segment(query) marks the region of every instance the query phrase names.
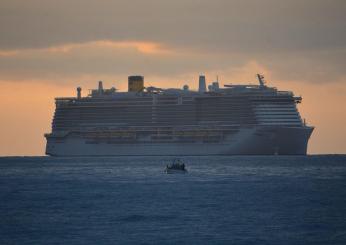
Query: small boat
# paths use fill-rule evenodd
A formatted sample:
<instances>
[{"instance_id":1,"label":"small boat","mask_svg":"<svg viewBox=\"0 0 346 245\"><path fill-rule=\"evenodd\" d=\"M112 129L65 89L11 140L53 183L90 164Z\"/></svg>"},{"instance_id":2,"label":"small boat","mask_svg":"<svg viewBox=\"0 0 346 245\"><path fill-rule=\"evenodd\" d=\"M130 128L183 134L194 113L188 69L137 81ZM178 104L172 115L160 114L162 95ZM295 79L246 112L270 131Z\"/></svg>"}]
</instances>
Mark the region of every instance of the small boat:
<instances>
[{"instance_id":1,"label":"small boat","mask_svg":"<svg viewBox=\"0 0 346 245\"><path fill-rule=\"evenodd\" d=\"M185 163L182 160L178 159L174 159L172 163L167 165L166 164L165 172L166 174L183 173L187 173L187 171L185 167Z\"/></svg>"}]
</instances>

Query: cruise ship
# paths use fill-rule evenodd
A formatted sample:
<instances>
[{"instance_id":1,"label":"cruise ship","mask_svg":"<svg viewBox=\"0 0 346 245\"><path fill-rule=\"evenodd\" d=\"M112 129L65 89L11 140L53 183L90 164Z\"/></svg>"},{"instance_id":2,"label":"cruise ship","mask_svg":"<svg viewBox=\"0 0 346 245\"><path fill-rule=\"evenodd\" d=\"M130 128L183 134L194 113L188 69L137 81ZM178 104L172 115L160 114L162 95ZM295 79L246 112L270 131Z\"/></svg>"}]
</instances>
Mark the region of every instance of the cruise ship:
<instances>
[{"instance_id":1,"label":"cruise ship","mask_svg":"<svg viewBox=\"0 0 346 245\"><path fill-rule=\"evenodd\" d=\"M128 76L128 91L122 93L115 88L104 89L101 80L97 89L90 90L89 96L82 97L80 87L78 87L76 97L55 98L56 108L52 123L52 132L45 135L47 141L46 154L53 156L156 156L163 155L167 156L200 155L306 155L308 142L314 128L307 125L300 115L297 109L297 104L301 103L302 98L289 91L280 91L274 87L267 86L262 75L257 74L258 84L240 85L225 84L222 88L217 81L213 82L207 87L205 76L201 75L199 79L198 90L192 90L185 84L182 89L171 88L145 87L143 76Z\"/></svg>"}]
</instances>

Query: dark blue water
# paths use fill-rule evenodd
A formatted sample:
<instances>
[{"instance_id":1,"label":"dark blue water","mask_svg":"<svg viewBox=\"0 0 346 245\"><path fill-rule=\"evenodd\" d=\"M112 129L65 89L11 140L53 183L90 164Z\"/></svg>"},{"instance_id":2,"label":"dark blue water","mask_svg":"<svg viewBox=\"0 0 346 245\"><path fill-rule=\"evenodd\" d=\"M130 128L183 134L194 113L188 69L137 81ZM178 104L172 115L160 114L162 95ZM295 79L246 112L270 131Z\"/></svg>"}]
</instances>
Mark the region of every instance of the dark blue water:
<instances>
[{"instance_id":1,"label":"dark blue water","mask_svg":"<svg viewBox=\"0 0 346 245\"><path fill-rule=\"evenodd\" d=\"M165 164L170 158L149 157L115 158L0 158L0 244L249 244L346 244L346 156L311 156L303 157L185 157L189 173L185 175L167 175L163 173Z\"/></svg>"}]
</instances>

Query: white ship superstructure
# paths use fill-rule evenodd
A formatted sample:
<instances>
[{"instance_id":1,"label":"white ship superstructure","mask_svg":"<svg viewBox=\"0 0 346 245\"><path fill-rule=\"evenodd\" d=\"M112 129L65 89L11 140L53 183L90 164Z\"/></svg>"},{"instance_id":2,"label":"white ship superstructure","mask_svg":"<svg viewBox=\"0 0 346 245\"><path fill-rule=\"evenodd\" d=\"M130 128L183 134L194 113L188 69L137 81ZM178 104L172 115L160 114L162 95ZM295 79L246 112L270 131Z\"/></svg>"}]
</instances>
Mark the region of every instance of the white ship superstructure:
<instances>
[{"instance_id":1,"label":"white ship superstructure","mask_svg":"<svg viewBox=\"0 0 346 245\"><path fill-rule=\"evenodd\" d=\"M190 155L277 154L306 154L308 141L314 127L307 126L300 116L296 104L301 102L301 97L295 97L291 91L279 91L275 88L266 86L261 75L258 75L259 85L226 85L221 89L217 80L207 87L204 75L199 77L199 91L191 91L186 84L182 89L164 89L153 87L144 87L144 76L130 76L128 82L128 92L118 92L115 88L104 89L102 83L86 97L81 97L81 88L77 88L77 96L72 98L56 98L56 108L52 124L52 132L45 135L47 139L46 154L54 156L67 156L134 155Z\"/></svg>"}]
</instances>

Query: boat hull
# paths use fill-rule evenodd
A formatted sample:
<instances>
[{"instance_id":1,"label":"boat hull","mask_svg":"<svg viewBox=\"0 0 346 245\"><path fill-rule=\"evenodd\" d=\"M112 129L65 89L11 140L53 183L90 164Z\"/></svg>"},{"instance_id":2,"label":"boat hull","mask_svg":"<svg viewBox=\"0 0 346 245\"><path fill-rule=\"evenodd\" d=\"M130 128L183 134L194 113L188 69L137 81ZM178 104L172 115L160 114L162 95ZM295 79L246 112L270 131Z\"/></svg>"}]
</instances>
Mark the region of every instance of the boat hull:
<instances>
[{"instance_id":1,"label":"boat hull","mask_svg":"<svg viewBox=\"0 0 346 245\"><path fill-rule=\"evenodd\" d=\"M165 172L167 174L184 174L188 172L185 170L171 169L165 169L164 173Z\"/></svg>"},{"instance_id":2,"label":"boat hull","mask_svg":"<svg viewBox=\"0 0 346 245\"><path fill-rule=\"evenodd\" d=\"M65 136L61 138L51 137L47 136L46 154L53 156L157 156L170 155L174 156L193 155L288 155L306 155L308 142L314 127L292 127L270 126L261 127L245 128L239 129L237 133L225 138L222 142L211 143L197 142L193 143L179 142L156 143L152 142L140 143L110 143L88 144L84 138L78 137Z\"/></svg>"}]
</instances>

